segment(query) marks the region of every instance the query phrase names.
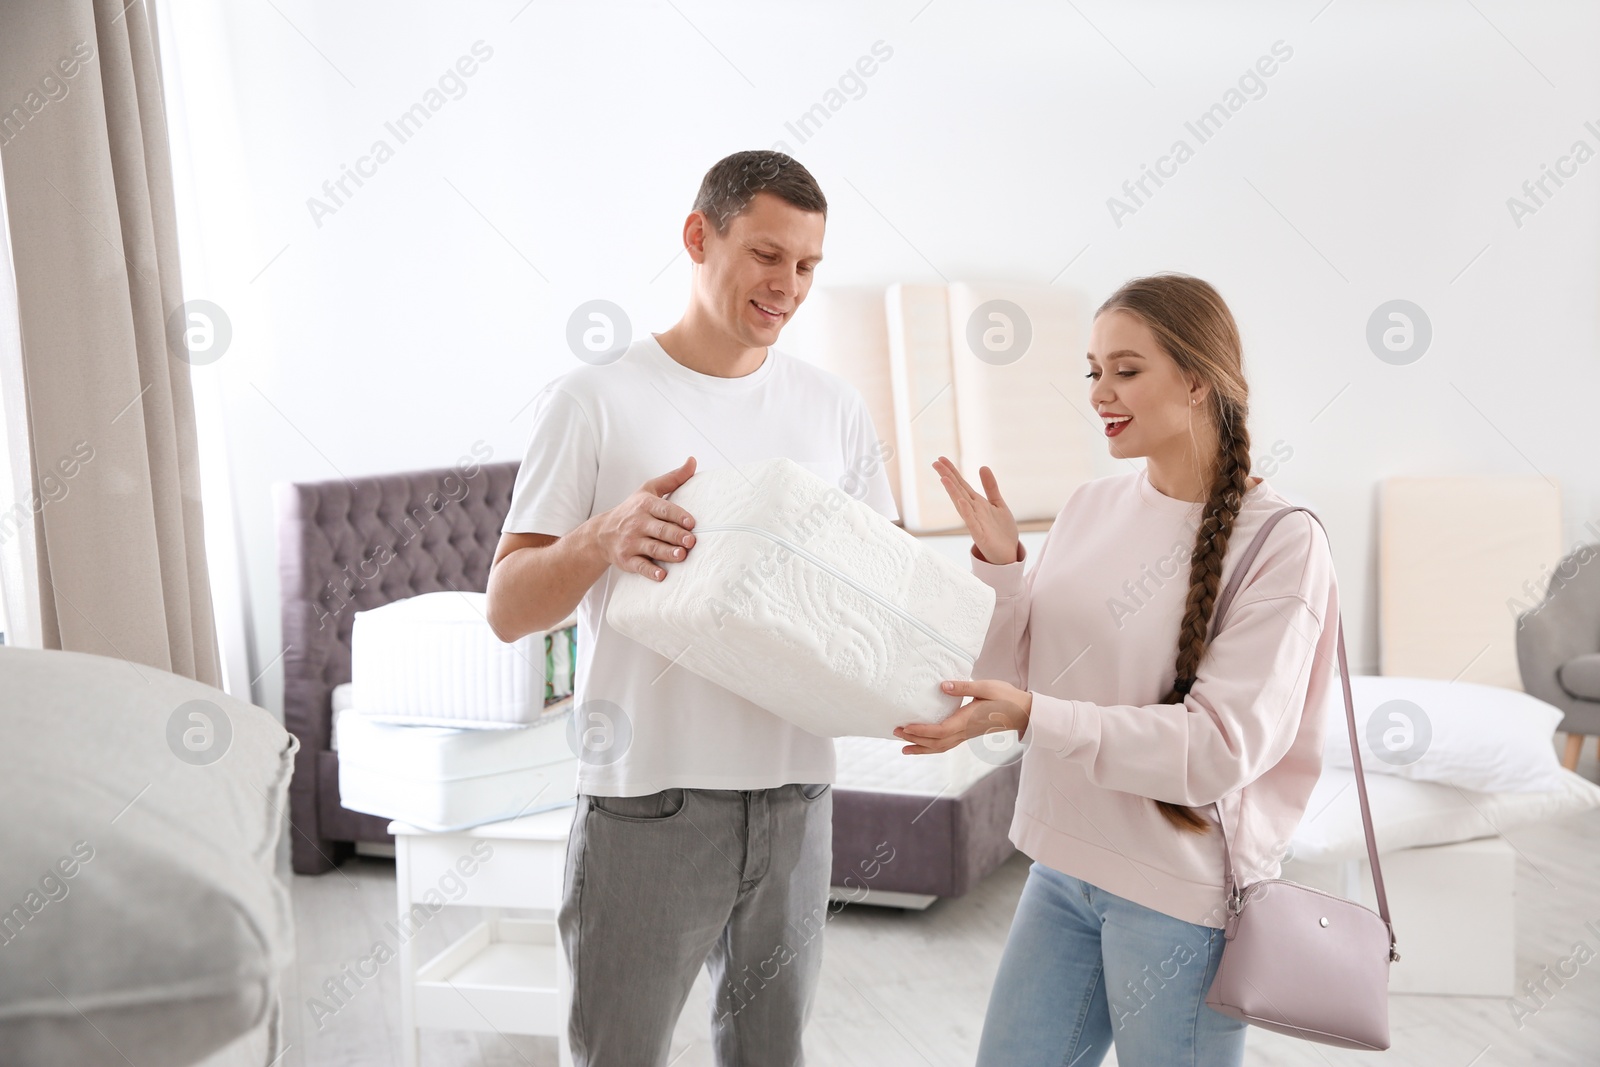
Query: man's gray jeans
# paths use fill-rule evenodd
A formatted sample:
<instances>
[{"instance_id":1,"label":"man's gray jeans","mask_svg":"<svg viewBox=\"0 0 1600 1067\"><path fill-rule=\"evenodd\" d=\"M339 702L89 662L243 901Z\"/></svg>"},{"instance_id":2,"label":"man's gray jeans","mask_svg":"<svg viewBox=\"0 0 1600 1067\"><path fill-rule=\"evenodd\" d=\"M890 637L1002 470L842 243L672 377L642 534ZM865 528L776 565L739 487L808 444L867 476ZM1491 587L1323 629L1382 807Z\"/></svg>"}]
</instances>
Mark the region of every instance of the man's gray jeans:
<instances>
[{"instance_id":1,"label":"man's gray jeans","mask_svg":"<svg viewBox=\"0 0 1600 1067\"><path fill-rule=\"evenodd\" d=\"M711 1035L719 1067L794 1067L803 1063L802 1036L820 969L831 867L831 786L793 784L749 791L674 788L641 797L579 796L567 852L563 900L556 917L574 986L567 1030L576 1067L664 1067L676 1023L701 965L708 962L713 992Z\"/></svg>"}]
</instances>

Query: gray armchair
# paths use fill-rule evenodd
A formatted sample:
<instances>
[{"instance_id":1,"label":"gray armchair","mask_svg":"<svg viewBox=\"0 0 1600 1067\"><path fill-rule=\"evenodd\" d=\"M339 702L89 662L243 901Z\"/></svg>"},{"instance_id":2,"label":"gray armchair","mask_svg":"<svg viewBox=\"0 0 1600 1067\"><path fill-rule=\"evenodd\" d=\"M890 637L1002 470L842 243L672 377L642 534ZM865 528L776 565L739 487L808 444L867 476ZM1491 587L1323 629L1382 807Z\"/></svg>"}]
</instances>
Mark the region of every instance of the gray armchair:
<instances>
[{"instance_id":1,"label":"gray armchair","mask_svg":"<svg viewBox=\"0 0 1600 1067\"><path fill-rule=\"evenodd\" d=\"M1562 763L1569 769L1576 768L1585 737L1600 734L1600 545L1582 545L1569 554L1556 566L1544 601L1518 616L1516 640L1519 669L1526 692L1561 709L1566 714L1560 728L1568 734Z\"/></svg>"}]
</instances>

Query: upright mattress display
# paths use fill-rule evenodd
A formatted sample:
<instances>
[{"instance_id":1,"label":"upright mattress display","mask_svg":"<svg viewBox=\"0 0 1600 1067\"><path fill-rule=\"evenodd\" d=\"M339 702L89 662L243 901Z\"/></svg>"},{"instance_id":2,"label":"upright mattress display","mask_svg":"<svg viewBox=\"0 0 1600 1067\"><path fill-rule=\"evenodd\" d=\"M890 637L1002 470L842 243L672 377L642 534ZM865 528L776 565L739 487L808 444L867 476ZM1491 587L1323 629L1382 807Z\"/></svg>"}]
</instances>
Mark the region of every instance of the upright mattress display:
<instances>
[{"instance_id":1,"label":"upright mattress display","mask_svg":"<svg viewBox=\"0 0 1600 1067\"><path fill-rule=\"evenodd\" d=\"M1508 616L1533 607L1563 552L1562 493L1557 486L1539 475L1386 479L1379 487L1378 636L1381 675L1457 680L1518 690L1525 688L1517 650L1517 626L1508 624Z\"/></svg>"},{"instance_id":2,"label":"upright mattress display","mask_svg":"<svg viewBox=\"0 0 1600 1067\"><path fill-rule=\"evenodd\" d=\"M948 293L946 286L894 284L885 293L890 370L900 485L898 504L907 530L919 533L963 529L963 522L931 464L942 454L961 467L962 453L957 430L957 394L952 378Z\"/></svg>"},{"instance_id":3,"label":"upright mattress display","mask_svg":"<svg viewBox=\"0 0 1600 1067\"><path fill-rule=\"evenodd\" d=\"M874 451L857 459L857 476L864 478L870 476L874 459L880 459L889 479L896 506L901 509L901 480L885 295L882 286L851 286L847 287L814 287L806 305L816 339L815 348L818 365L854 384L868 406L879 440L874 443Z\"/></svg>"},{"instance_id":4,"label":"upright mattress display","mask_svg":"<svg viewBox=\"0 0 1600 1067\"><path fill-rule=\"evenodd\" d=\"M938 688L943 679L967 678L986 635L994 604L994 590L866 506L785 457L696 474L670 497L695 518L696 543L684 561L670 564L661 583L632 572L615 577L605 619L617 631L689 670L820 736L892 737L896 725L944 720L962 701Z\"/></svg>"},{"instance_id":5,"label":"upright mattress display","mask_svg":"<svg viewBox=\"0 0 1600 1067\"><path fill-rule=\"evenodd\" d=\"M1100 423L1087 399L1083 333L1078 326L1075 293L1042 285L956 284L948 289L951 381L957 400L955 414L962 472L974 486L980 486L979 467L990 466L1018 523L1054 519L1076 487L1093 478L1093 453L1104 448Z\"/></svg>"}]
</instances>

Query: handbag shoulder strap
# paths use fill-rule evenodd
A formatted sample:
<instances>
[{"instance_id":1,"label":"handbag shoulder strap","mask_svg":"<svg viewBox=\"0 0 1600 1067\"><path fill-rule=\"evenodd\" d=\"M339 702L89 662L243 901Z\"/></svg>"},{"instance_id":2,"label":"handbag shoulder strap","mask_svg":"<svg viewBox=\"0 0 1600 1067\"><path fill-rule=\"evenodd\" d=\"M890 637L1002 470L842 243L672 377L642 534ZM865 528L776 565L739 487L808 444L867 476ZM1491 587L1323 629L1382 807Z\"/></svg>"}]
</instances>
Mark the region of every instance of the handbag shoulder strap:
<instances>
[{"instance_id":1,"label":"handbag shoulder strap","mask_svg":"<svg viewBox=\"0 0 1600 1067\"><path fill-rule=\"evenodd\" d=\"M1338 665L1352 756L1352 763L1364 828L1367 850L1379 913L1389 931L1393 952L1394 934L1386 897L1365 782L1341 617L1336 618ZM1212 619L1212 637L1213 641L1224 616L1243 577L1261 548L1267 536L1279 521L1293 512L1304 511L1321 526L1321 519L1307 507L1290 506L1279 510L1269 517L1239 560L1218 600ZM1217 803L1218 826L1222 831L1227 867L1226 889L1231 902L1236 901L1243 887L1239 885L1231 843L1228 836L1221 808Z\"/></svg>"}]
</instances>

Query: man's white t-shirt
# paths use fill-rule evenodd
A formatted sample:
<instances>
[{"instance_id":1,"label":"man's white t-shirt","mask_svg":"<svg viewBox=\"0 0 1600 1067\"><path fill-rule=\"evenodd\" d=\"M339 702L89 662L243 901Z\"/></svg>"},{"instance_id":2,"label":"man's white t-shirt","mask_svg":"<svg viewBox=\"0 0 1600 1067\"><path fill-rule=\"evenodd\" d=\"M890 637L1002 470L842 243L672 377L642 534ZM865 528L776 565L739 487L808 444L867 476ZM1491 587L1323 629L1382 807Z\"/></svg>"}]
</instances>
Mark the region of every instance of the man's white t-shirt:
<instances>
[{"instance_id":1,"label":"man's white t-shirt","mask_svg":"<svg viewBox=\"0 0 1600 1067\"><path fill-rule=\"evenodd\" d=\"M700 374L676 361L648 334L608 365L579 367L556 378L536 398L534 427L502 531L566 536L584 521L619 504L647 482L695 457L697 473L786 456L893 520L899 518L883 463L889 444L878 436L861 393L839 376L770 348L756 371L733 379ZM572 732L581 759L578 790L596 796L639 796L667 788L762 789L793 783L832 783L835 773L834 742L801 729L620 634L604 621L610 593L621 573L613 566L586 592L578 608L578 651ZM668 581L675 564L665 560Z\"/></svg>"}]
</instances>

